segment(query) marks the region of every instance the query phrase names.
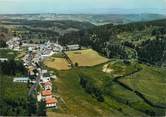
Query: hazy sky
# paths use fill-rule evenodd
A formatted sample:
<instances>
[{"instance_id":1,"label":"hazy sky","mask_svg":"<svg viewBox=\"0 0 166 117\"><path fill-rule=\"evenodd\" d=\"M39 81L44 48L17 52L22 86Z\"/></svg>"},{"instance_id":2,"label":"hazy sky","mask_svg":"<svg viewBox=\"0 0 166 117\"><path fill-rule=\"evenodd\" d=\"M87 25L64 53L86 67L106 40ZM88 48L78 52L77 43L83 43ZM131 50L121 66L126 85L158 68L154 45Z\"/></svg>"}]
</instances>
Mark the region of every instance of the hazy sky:
<instances>
[{"instance_id":1,"label":"hazy sky","mask_svg":"<svg viewBox=\"0 0 166 117\"><path fill-rule=\"evenodd\" d=\"M126 12L133 13L157 13L166 14L166 0L0 0L0 11L1 15L3 13L111 13L128 13Z\"/></svg>"}]
</instances>

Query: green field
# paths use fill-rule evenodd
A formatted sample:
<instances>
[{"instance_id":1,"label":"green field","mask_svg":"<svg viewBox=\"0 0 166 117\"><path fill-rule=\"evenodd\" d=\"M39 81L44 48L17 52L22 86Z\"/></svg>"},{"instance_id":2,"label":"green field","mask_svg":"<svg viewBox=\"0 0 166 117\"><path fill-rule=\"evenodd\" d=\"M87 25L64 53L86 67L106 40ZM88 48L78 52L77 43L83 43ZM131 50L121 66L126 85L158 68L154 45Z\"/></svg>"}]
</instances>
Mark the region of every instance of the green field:
<instances>
[{"instance_id":1,"label":"green field","mask_svg":"<svg viewBox=\"0 0 166 117\"><path fill-rule=\"evenodd\" d=\"M0 49L0 58L5 58L12 59L16 57L18 53L15 51L14 51L7 49Z\"/></svg>"},{"instance_id":2,"label":"green field","mask_svg":"<svg viewBox=\"0 0 166 117\"><path fill-rule=\"evenodd\" d=\"M0 96L0 115L7 116L26 116L28 115L27 100L27 95L28 89L26 84L13 83L13 77L9 76L0 75L0 93L1 91Z\"/></svg>"},{"instance_id":3,"label":"green field","mask_svg":"<svg viewBox=\"0 0 166 117\"><path fill-rule=\"evenodd\" d=\"M148 77L146 75L150 75L153 68L142 65L135 62L130 62L132 63L127 65L120 60L111 60L110 63L114 72L109 74L102 72L102 69L104 64L93 67L87 68L80 68L74 69L67 71L56 71L59 77L59 78L55 83L57 89L56 93L60 95L65 102L59 104L59 109L54 112L58 113L79 116L148 116L153 115L160 116L164 114L165 109L158 108L150 105L143 100L142 98L132 91L129 90L123 86L118 83L114 81L115 77L120 76L126 75L138 70L138 69L143 67L142 71L137 72L142 75L135 77L139 80L141 76L141 79ZM158 87L158 82L165 82L165 77L164 69L160 69L161 73L159 74L153 71L153 75L157 77L153 80L150 86L151 80L147 80L148 86L156 89L151 92L148 87L143 85L139 87L141 93L148 93L146 94L152 93L154 98L152 99L147 97L147 99L151 101L155 104L158 104L159 102L156 103L156 99L162 98L161 102L164 105L166 101L164 100L165 92L163 92L165 87L163 84ZM98 102L93 96L89 94L81 87L80 82L80 74L84 74L88 79L90 81L97 87L102 90L104 97L104 102ZM126 81L123 82L126 86L127 85L131 84ZM119 82L122 82L121 80L127 77L121 78ZM155 81L157 85L152 86ZM161 88L163 90L154 91ZM131 89L133 88L131 85Z\"/></svg>"},{"instance_id":4,"label":"green field","mask_svg":"<svg viewBox=\"0 0 166 117\"><path fill-rule=\"evenodd\" d=\"M134 76L129 76L121 79L120 81L126 84L130 87L142 93L146 98L150 100L155 104L166 106L166 88L166 77L165 79L166 73L166 68L165 70L163 69L150 67L143 65L142 66L143 70L142 71L138 73L133 75Z\"/></svg>"}]
</instances>

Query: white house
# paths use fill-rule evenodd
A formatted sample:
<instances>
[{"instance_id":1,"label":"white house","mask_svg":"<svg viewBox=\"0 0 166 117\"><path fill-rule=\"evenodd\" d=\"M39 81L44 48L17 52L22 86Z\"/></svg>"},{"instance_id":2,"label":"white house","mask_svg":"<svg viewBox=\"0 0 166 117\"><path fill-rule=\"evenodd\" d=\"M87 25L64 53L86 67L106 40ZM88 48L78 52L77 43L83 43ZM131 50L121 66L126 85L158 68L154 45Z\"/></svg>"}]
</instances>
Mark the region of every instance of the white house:
<instances>
[{"instance_id":1,"label":"white house","mask_svg":"<svg viewBox=\"0 0 166 117\"><path fill-rule=\"evenodd\" d=\"M0 60L1 62L8 61L8 58L0 58Z\"/></svg>"},{"instance_id":2,"label":"white house","mask_svg":"<svg viewBox=\"0 0 166 117\"><path fill-rule=\"evenodd\" d=\"M64 51L63 50L63 47L60 45L56 43L53 45L53 51L60 52Z\"/></svg>"},{"instance_id":3,"label":"white house","mask_svg":"<svg viewBox=\"0 0 166 117\"><path fill-rule=\"evenodd\" d=\"M65 47L69 50L76 50L80 49L80 46L77 44L73 45L68 45Z\"/></svg>"},{"instance_id":4,"label":"white house","mask_svg":"<svg viewBox=\"0 0 166 117\"><path fill-rule=\"evenodd\" d=\"M51 90L52 92L52 83L50 81L48 82L43 83L44 90Z\"/></svg>"},{"instance_id":5,"label":"white house","mask_svg":"<svg viewBox=\"0 0 166 117\"><path fill-rule=\"evenodd\" d=\"M37 97L37 101L40 102L42 99L41 93L38 93Z\"/></svg>"},{"instance_id":6,"label":"white house","mask_svg":"<svg viewBox=\"0 0 166 117\"><path fill-rule=\"evenodd\" d=\"M13 82L24 83L28 83L29 78L27 77L17 77L19 78L15 78L14 77Z\"/></svg>"}]
</instances>

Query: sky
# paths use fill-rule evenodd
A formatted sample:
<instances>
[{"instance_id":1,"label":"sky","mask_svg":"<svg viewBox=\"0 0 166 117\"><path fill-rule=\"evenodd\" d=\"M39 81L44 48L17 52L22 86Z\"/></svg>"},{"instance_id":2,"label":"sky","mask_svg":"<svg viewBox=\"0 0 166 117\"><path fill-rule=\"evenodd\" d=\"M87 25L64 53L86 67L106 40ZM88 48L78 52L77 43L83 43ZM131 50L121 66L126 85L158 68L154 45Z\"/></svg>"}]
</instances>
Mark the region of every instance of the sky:
<instances>
[{"instance_id":1,"label":"sky","mask_svg":"<svg viewBox=\"0 0 166 117\"><path fill-rule=\"evenodd\" d=\"M79 13L86 14L91 13L98 14L103 13L107 14L124 13L151 13L166 14L166 0L0 0L0 14L6 14L11 13L9 14L24 13L57 13L62 14L60 13L67 14L81 14Z\"/></svg>"}]
</instances>

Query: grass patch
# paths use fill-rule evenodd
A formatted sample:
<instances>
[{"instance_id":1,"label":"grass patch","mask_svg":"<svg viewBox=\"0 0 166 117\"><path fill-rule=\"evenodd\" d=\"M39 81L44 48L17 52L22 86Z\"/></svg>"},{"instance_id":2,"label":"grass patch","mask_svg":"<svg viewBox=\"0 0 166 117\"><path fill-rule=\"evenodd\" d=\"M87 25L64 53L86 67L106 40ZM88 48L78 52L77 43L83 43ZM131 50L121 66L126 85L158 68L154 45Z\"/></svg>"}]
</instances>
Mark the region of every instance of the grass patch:
<instances>
[{"instance_id":1,"label":"grass patch","mask_svg":"<svg viewBox=\"0 0 166 117\"><path fill-rule=\"evenodd\" d=\"M4 58L13 59L17 56L18 53L15 51L7 49L0 49L0 58Z\"/></svg>"},{"instance_id":2,"label":"grass patch","mask_svg":"<svg viewBox=\"0 0 166 117\"><path fill-rule=\"evenodd\" d=\"M66 58L57 58L51 57L49 58L44 61L44 65L45 65L50 68L58 70L69 70L70 68L70 67L65 59Z\"/></svg>"}]
</instances>

